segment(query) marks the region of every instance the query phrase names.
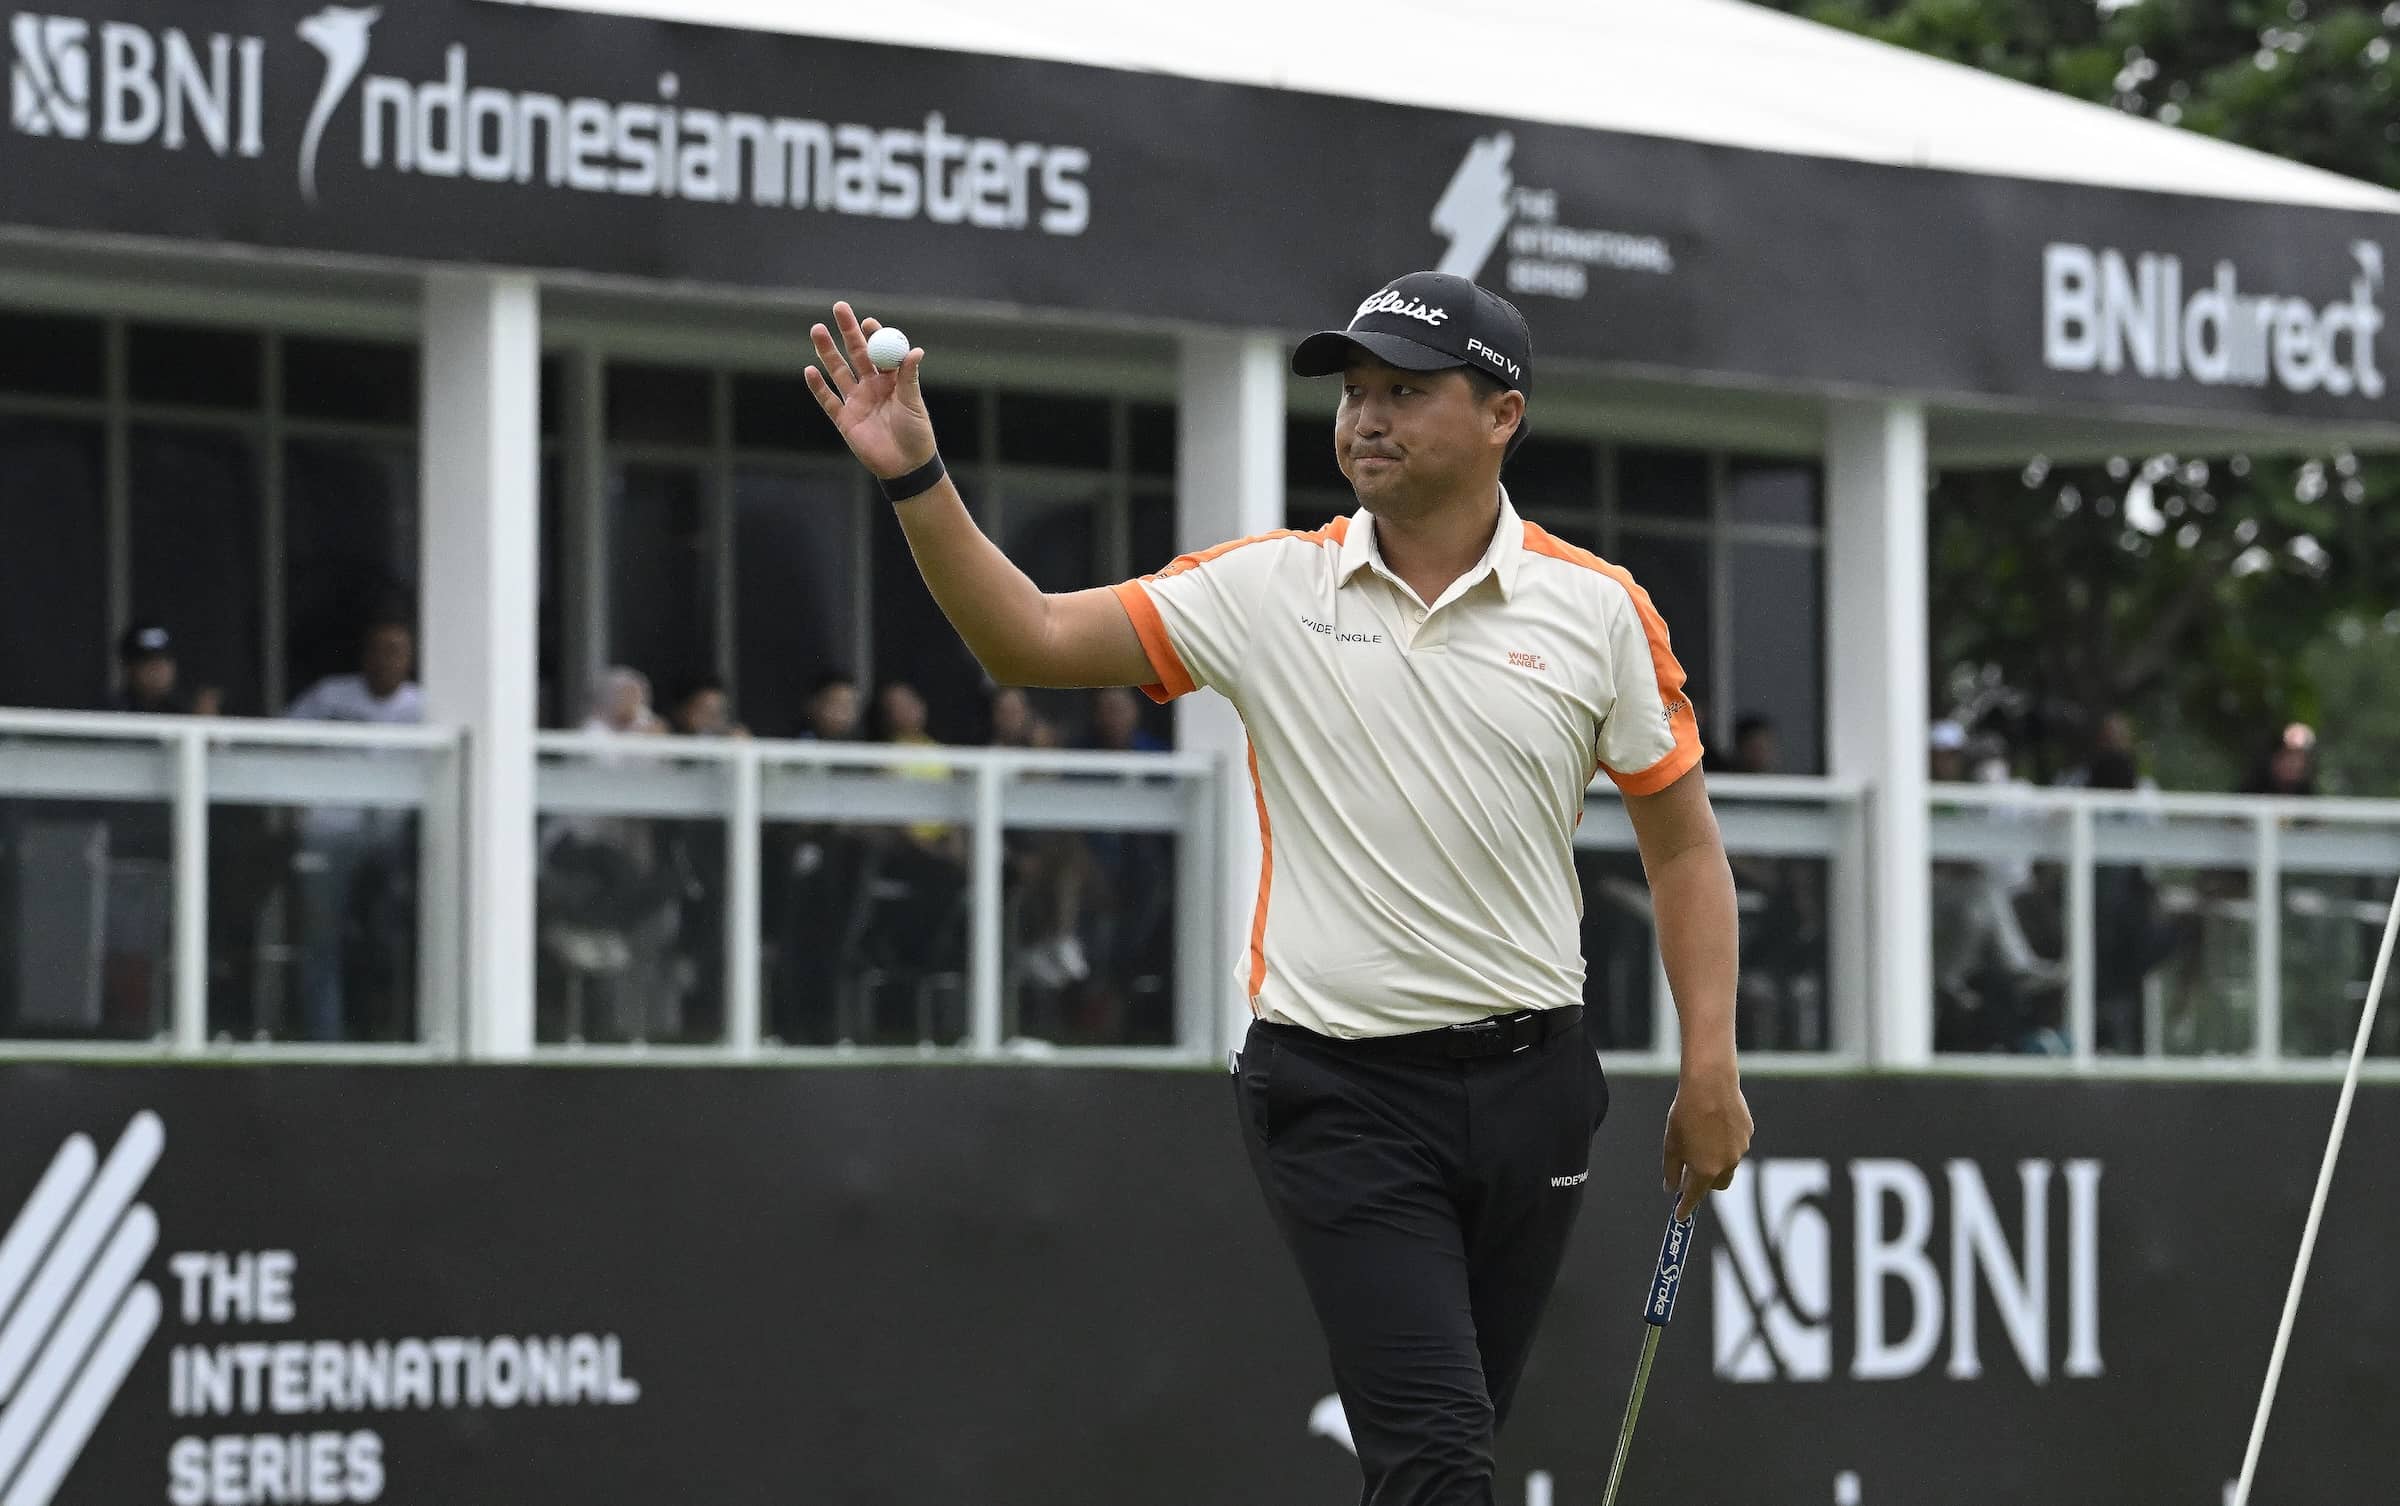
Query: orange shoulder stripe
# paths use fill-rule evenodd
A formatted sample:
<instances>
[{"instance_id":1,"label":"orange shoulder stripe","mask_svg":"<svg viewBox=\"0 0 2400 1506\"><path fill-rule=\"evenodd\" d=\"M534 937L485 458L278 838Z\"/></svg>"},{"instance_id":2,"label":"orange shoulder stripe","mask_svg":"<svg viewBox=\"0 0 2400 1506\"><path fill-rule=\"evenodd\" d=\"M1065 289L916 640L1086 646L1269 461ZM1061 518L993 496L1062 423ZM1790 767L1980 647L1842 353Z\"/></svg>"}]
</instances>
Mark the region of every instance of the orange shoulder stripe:
<instances>
[{"instance_id":1,"label":"orange shoulder stripe","mask_svg":"<svg viewBox=\"0 0 2400 1506\"><path fill-rule=\"evenodd\" d=\"M1532 522L1524 523L1524 547L1531 552L1590 569L1616 582L1631 598L1644 631L1661 696L1670 711L1675 747L1652 767L1629 775L1601 765L1624 794L1649 795L1670 786L1700 760L1703 752L1691 699L1681 694L1687 678L1672 651L1668 627L1649 596L1628 571L1591 552L1557 539Z\"/></svg>"},{"instance_id":2,"label":"orange shoulder stripe","mask_svg":"<svg viewBox=\"0 0 2400 1506\"><path fill-rule=\"evenodd\" d=\"M1207 563L1246 545L1283 539L1296 539L1309 543L1322 544L1330 536L1339 539L1330 529L1304 531L1281 529L1237 539L1200 551L1180 556L1152 575L1140 577L1145 580L1179 574ZM1336 520L1337 524L1347 520Z\"/></svg>"},{"instance_id":3,"label":"orange shoulder stripe","mask_svg":"<svg viewBox=\"0 0 2400 1506\"><path fill-rule=\"evenodd\" d=\"M1163 704L1198 688L1175 648L1156 604L1145 587L1147 582L1184 573L1249 544L1290 538L1321 545L1329 539L1337 543L1344 536L1346 519L1338 519L1326 529L1310 531L1280 530L1240 538L1176 558L1161 570L1111 587L1137 633L1156 680L1141 689L1155 702Z\"/></svg>"}]
</instances>

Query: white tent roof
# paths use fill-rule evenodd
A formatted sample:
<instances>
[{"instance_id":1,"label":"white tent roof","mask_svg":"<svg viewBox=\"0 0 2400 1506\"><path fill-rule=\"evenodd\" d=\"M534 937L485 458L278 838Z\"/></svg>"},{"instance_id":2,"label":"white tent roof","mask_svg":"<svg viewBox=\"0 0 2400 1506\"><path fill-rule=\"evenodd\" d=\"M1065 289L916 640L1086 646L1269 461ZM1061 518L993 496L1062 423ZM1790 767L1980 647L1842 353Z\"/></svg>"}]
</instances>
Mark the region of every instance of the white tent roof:
<instances>
[{"instance_id":1,"label":"white tent roof","mask_svg":"<svg viewBox=\"0 0 2400 1506\"><path fill-rule=\"evenodd\" d=\"M504 0L773 31L1068 62L1361 98L1796 154L2008 177L2350 209L2400 211L2400 194L1732 0L1512 0L1506 7L1455 0L1386 0L1366 26L1358 9L1317 0L1218 0L1196 5L1128 5L1122 0L897 0L842 7L789 0Z\"/></svg>"}]
</instances>

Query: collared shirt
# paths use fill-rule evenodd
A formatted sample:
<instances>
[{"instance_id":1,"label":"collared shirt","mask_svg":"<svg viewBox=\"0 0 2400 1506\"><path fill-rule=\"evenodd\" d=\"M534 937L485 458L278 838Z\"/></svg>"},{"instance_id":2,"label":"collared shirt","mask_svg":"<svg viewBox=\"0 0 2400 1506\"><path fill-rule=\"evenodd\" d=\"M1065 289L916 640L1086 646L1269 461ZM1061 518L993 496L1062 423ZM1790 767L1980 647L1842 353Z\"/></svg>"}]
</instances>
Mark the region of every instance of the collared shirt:
<instances>
[{"instance_id":1,"label":"collared shirt","mask_svg":"<svg viewBox=\"0 0 2400 1506\"><path fill-rule=\"evenodd\" d=\"M1582 1002L1581 895L1571 846L1590 780L1601 769L1631 795L1663 790L1700 761L1701 743L1664 622L1628 573L1521 520L1503 490L1496 529L1484 556L1429 605L1384 564L1368 510L1311 532L1282 531L1222 545L1115 588L1140 637L1157 681L1145 689L1159 702L1206 686L1233 700L1247 728L1264 855L1244 975L1254 1013L1340 1038L1394 1034Z\"/></svg>"}]
</instances>

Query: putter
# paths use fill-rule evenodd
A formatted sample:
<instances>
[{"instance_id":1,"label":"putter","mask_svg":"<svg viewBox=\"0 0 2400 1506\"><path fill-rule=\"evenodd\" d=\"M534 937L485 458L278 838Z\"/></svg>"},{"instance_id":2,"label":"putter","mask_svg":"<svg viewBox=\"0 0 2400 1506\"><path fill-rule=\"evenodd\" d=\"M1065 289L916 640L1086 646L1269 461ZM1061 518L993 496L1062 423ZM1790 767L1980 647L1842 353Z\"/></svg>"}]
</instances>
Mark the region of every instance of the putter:
<instances>
[{"instance_id":1,"label":"putter","mask_svg":"<svg viewBox=\"0 0 2400 1506\"><path fill-rule=\"evenodd\" d=\"M1670 1320L1682 1276L1689 1257L1694 1225L1690 1217L1671 1221L1663 1242L1643 1316L1648 1326L1607 1483L1603 1506L1614 1506L1661 1333Z\"/></svg>"}]
</instances>

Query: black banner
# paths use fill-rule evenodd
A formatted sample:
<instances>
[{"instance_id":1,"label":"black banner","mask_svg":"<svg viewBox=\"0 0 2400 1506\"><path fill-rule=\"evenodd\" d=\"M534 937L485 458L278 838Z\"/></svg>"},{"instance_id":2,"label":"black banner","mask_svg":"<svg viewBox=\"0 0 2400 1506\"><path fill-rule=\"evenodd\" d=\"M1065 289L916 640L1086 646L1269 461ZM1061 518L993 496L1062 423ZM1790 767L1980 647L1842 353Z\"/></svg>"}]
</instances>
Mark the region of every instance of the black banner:
<instances>
[{"instance_id":1,"label":"black banner","mask_svg":"<svg viewBox=\"0 0 2400 1506\"><path fill-rule=\"evenodd\" d=\"M1045 1506L1067 1501L1246 1506L1355 1499L1345 1433L1300 1291L1249 1181L1221 1074L1059 1069L157 1069L0 1067L0 1498L18 1506L148 1502L658 1503ZM1650 1389L1626 1491L1634 1501L2215 1505L2236 1470L2334 1093L2324 1088L1791 1079L1754 1085L1759 1159L1709 1215ZM2340 1506L2384 1497L2400 1347L2399 1176L2376 1150L2400 1130L2400 1094L2371 1088L2359 1102L2260 1480L2263 1504ZM1502 1454L1508 1506L1583 1506L1599 1500L1663 1218L1656 1145L1667 1085L1625 1082L1595 1157L1583 1223Z\"/></svg>"},{"instance_id":2,"label":"black banner","mask_svg":"<svg viewBox=\"0 0 2400 1506\"><path fill-rule=\"evenodd\" d=\"M1468 273L1520 299L1542 350L1634 370L2028 400L2067 411L2193 409L2374 422L2397 418L2381 308L2393 217L1888 168L1102 69L444 0L377 7L229 0L196 13L166 0L52 0L11 16L10 123L0 134L0 219L16 225L875 296L928 298L1297 331L1334 322L1389 275L1428 265Z\"/></svg>"}]
</instances>

